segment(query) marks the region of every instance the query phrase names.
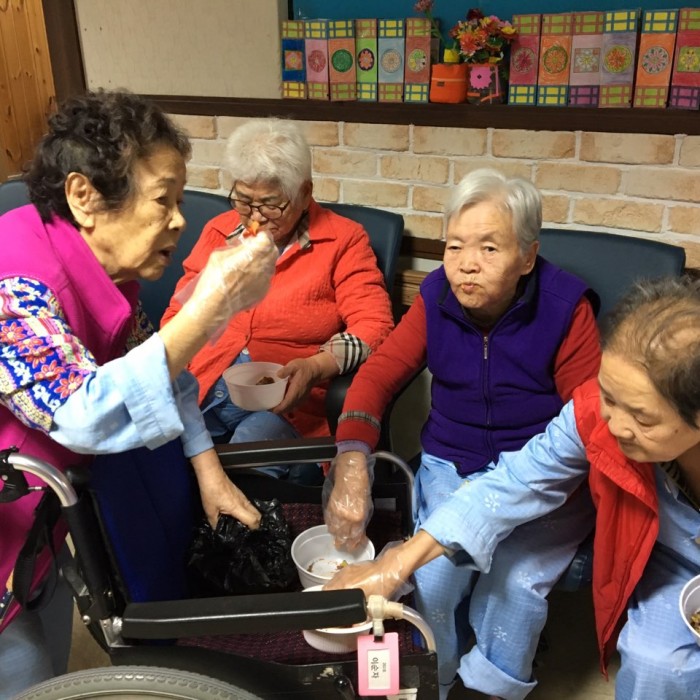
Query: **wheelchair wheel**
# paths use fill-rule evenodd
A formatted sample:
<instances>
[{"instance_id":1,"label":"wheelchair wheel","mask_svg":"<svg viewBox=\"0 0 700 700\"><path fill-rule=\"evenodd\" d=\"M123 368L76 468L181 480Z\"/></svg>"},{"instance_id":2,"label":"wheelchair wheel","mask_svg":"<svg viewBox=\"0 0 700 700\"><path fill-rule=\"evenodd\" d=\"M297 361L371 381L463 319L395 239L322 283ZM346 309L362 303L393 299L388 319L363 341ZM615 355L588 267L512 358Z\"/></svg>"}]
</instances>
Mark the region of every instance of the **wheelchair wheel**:
<instances>
[{"instance_id":1,"label":"wheelchair wheel","mask_svg":"<svg viewBox=\"0 0 700 700\"><path fill-rule=\"evenodd\" d=\"M259 697L239 688L206 676L174 669L142 666L124 666L85 670L61 676L34 686L16 697L15 700L131 700L148 697L152 700L261 700Z\"/></svg>"}]
</instances>

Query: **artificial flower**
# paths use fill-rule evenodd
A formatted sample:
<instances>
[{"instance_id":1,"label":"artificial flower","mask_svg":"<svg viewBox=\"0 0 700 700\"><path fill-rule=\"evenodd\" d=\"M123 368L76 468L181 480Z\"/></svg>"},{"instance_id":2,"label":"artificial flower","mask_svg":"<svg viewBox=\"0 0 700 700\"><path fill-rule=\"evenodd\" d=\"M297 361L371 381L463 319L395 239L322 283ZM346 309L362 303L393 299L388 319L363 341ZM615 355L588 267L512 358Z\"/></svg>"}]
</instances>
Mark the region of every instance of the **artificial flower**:
<instances>
[{"instance_id":1,"label":"artificial flower","mask_svg":"<svg viewBox=\"0 0 700 700\"><path fill-rule=\"evenodd\" d=\"M460 21L451 29L450 34L458 43L460 54L466 63L498 63L503 60L505 48L517 37L517 30L507 21L503 21L494 15L486 16L477 8L473 8L468 11L465 21Z\"/></svg>"}]
</instances>

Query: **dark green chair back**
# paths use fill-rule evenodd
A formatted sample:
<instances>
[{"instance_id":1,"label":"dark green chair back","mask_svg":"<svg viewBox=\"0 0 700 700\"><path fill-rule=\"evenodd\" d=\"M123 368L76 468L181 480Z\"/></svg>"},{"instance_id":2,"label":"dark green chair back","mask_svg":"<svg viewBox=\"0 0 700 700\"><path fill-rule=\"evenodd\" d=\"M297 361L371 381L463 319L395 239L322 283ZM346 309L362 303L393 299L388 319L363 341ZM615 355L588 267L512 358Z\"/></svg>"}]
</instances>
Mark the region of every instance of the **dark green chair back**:
<instances>
[{"instance_id":1,"label":"dark green chair back","mask_svg":"<svg viewBox=\"0 0 700 700\"><path fill-rule=\"evenodd\" d=\"M545 228L540 233L540 254L550 262L582 278L599 295L601 305L597 318L602 319L636 280L668 275L675 276L682 274L685 264L685 252L683 248L665 243L617 234L576 230Z\"/></svg>"},{"instance_id":2,"label":"dark green chair back","mask_svg":"<svg viewBox=\"0 0 700 700\"><path fill-rule=\"evenodd\" d=\"M140 296L143 307L154 326L158 328L163 314L169 303L177 282L183 274L182 263L191 251L207 222L219 214L230 210L228 199L224 196L211 193L187 190L181 207L187 226L181 238L170 265L160 279L154 282L143 281ZM382 271L388 290L393 286L404 225L403 217L398 214L368 207L346 204L324 204L323 206L341 215L358 222L367 230L372 248L377 258L378 267Z\"/></svg>"},{"instance_id":3,"label":"dark green chair back","mask_svg":"<svg viewBox=\"0 0 700 700\"><path fill-rule=\"evenodd\" d=\"M25 183L21 180L9 180L0 184L0 216L10 210L30 203L29 197Z\"/></svg>"},{"instance_id":4,"label":"dark green chair back","mask_svg":"<svg viewBox=\"0 0 700 700\"><path fill-rule=\"evenodd\" d=\"M224 196L210 193L186 190L181 210L187 224L172 258L172 262L159 280L153 282L143 281L141 285L140 299L146 313L156 329L160 327L160 321L169 303L177 283L183 274L182 263L189 254L197 241L206 223L216 216L230 210L228 199Z\"/></svg>"},{"instance_id":5,"label":"dark green chair back","mask_svg":"<svg viewBox=\"0 0 700 700\"><path fill-rule=\"evenodd\" d=\"M383 273L387 290L391 293L393 287L404 227L404 221L401 215L383 210L352 204L324 203L323 206L342 216L360 223L368 233L371 246L377 259L377 265Z\"/></svg>"}]
</instances>

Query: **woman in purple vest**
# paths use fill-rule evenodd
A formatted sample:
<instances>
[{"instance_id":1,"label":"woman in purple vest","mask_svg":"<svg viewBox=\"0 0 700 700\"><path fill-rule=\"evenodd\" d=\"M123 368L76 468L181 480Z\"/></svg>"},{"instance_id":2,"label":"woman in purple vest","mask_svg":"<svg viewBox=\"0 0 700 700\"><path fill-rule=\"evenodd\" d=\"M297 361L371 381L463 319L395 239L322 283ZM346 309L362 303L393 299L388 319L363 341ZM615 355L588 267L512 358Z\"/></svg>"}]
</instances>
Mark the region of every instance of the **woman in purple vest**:
<instances>
[{"instance_id":1,"label":"woman in purple vest","mask_svg":"<svg viewBox=\"0 0 700 700\"><path fill-rule=\"evenodd\" d=\"M470 172L454 189L446 213L447 229L443 265L425 278L414 303L389 337L359 371L347 395L336 434L338 454L325 485L325 518L339 545L354 548L361 540L372 508L369 493L372 477L366 458L378 443L381 417L396 392L426 363L431 375L431 409L421 433L422 453L416 480L417 527L465 480L473 480L486 473L501 452L518 450L556 416L577 385L596 375L600 360L597 329L586 283L537 256L541 214L541 196L532 184L488 169ZM434 561L416 572L416 603L436 634L441 697L446 697L458 671L465 686L493 696L518 700L533 689L532 662L547 612L546 595L569 564L579 544L592 529L593 511L588 493L583 490L548 518L519 528L498 549L490 573L478 577L473 571L456 568L446 559ZM473 633L477 644L464 655Z\"/></svg>"},{"instance_id":2,"label":"woman in purple vest","mask_svg":"<svg viewBox=\"0 0 700 700\"><path fill-rule=\"evenodd\" d=\"M228 513L254 528L260 515L225 475L197 407L197 382L183 368L230 315L257 302L266 293L278 253L267 236L255 236L243 246L215 251L181 313L155 335L137 302L140 279L157 280L169 263L185 225L179 206L183 197L190 146L187 139L159 109L133 94L101 92L71 99L49 121L49 131L40 144L25 178L32 203L0 216L0 431L0 447L17 446L21 452L46 460L60 468L88 462L95 453L115 453L143 446L154 448L179 438L198 480L204 512L214 525L220 513ZM61 634L70 633L69 623L45 629L38 613L20 609L12 594L12 569L32 522L39 495L31 494L0 507L0 698L11 698L25 687L65 670L52 663L50 644L69 646ZM39 555L34 584L39 590L51 557ZM67 598L65 610L70 621L71 605Z\"/></svg>"}]
</instances>

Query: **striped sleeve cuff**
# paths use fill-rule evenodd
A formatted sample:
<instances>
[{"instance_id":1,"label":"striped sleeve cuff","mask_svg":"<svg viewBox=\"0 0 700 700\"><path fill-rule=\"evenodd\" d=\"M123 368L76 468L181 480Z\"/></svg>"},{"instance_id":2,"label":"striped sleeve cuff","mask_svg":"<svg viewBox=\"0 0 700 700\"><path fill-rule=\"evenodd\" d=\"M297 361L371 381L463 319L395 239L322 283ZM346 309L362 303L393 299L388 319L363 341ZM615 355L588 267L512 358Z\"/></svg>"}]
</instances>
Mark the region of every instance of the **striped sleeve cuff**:
<instances>
[{"instance_id":1,"label":"striped sleeve cuff","mask_svg":"<svg viewBox=\"0 0 700 700\"><path fill-rule=\"evenodd\" d=\"M370 353L370 349L368 345L358 337L346 332L341 332L331 337L320 349L333 355L339 368L341 375L351 372L366 360Z\"/></svg>"}]
</instances>

